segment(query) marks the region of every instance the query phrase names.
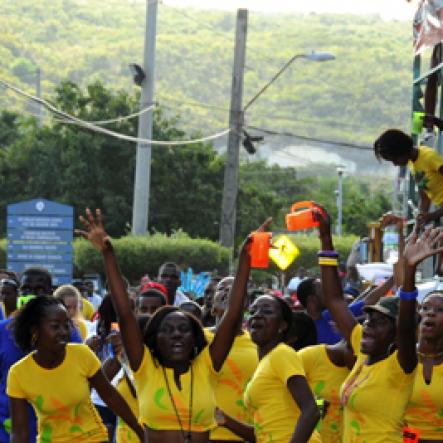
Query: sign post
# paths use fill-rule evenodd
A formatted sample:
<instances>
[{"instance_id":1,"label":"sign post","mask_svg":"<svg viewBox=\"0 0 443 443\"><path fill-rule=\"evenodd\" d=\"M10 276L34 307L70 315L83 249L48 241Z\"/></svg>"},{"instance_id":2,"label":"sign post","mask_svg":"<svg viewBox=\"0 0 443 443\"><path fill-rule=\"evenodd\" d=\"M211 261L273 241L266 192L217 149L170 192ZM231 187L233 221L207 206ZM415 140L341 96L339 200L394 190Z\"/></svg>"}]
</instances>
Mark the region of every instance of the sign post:
<instances>
[{"instance_id":1,"label":"sign post","mask_svg":"<svg viewBox=\"0 0 443 443\"><path fill-rule=\"evenodd\" d=\"M54 285L71 283L73 270L73 250L72 246L73 236L73 207L42 199L36 199L8 205L7 210L7 269L19 274L29 267L38 266L47 269L52 275Z\"/></svg>"}]
</instances>

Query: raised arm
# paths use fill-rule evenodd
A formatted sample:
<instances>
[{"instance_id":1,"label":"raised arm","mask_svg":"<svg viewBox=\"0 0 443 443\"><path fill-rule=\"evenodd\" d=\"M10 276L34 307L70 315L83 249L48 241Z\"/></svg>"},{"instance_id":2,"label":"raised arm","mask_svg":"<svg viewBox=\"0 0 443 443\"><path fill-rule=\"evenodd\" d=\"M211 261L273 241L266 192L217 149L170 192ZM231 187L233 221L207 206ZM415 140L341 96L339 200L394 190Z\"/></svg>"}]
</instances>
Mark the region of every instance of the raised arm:
<instances>
[{"instance_id":1,"label":"raised arm","mask_svg":"<svg viewBox=\"0 0 443 443\"><path fill-rule=\"evenodd\" d=\"M142 339L135 315L132 310L124 281L121 274L113 247L109 236L105 230L100 209L96 209L95 218L88 207L86 210L86 217L80 216L80 220L86 230L75 230L76 234L81 236L87 240L102 254L107 278L112 299L117 313L122 339L131 369L135 372L140 366L143 355L143 346Z\"/></svg>"},{"instance_id":2,"label":"raised arm","mask_svg":"<svg viewBox=\"0 0 443 443\"><path fill-rule=\"evenodd\" d=\"M251 236L248 236L241 248L238 267L231 292L228 307L219 324L214 339L210 345L209 349L213 364L215 370L220 370L232 346L244 308L251 263L250 250ZM273 220L269 217L265 222L257 231L264 231Z\"/></svg>"},{"instance_id":3,"label":"raised arm","mask_svg":"<svg viewBox=\"0 0 443 443\"><path fill-rule=\"evenodd\" d=\"M337 326L341 334L349 344L351 341L351 334L357 322L348 307L343 297L343 293L341 283L338 274L337 266L324 265L320 265L322 286L323 290L325 304ZM330 230L330 221L329 216L324 208L320 210L314 210L314 216L319 223L319 232L321 247L322 251L334 252L333 242Z\"/></svg>"},{"instance_id":4,"label":"raised arm","mask_svg":"<svg viewBox=\"0 0 443 443\"><path fill-rule=\"evenodd\" d=\"M407 373L412 372L417 365L416 342L416 299L418 294L415 284L415 276L417 265L428 257L443 252L443 247L433 249L443 238L443 231L439 228L428 228L419 239L416 229L414 230L404 251L404 274L403 285L400 291L400 305L397 332L398 360L403 369Z\"/></svg>"}]
</instances>

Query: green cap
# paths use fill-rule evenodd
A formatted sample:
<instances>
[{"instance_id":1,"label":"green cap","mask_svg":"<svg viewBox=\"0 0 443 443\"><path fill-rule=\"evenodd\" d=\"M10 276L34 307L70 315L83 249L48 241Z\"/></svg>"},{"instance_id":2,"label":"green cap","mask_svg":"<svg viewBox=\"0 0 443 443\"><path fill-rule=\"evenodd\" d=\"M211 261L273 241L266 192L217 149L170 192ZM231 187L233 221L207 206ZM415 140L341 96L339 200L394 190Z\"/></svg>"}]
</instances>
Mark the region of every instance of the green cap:
<instances>
[{"instance_id":1,"label":"green cap","mask_svg":"<svg viewBox=\"0 0 443 443\"><path fill-rule=\"evenodd\" d=\"M365 306L363 309L364 312L369 312L374 311L379 312L395 320L398 318L399 310L399 304L400 300L398 296L389 296L385 297L382 297L377 303L373 305Z\"/></svg>"}]
</instances>

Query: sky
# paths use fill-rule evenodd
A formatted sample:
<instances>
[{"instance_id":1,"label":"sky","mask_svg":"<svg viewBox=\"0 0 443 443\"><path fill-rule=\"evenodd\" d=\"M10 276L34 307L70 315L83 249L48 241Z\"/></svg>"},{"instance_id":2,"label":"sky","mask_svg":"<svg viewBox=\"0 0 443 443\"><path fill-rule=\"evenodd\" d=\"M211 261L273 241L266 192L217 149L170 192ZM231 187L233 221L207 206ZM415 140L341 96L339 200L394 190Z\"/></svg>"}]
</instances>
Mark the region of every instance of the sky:
<instances>
[{"instance_id":1,"label":"sky","mask_svg":"<svg viewBox=\"0 0 443 443\"><path fill-rule=\"evenodd\" d=\"M174 6L187 7L189 6L208 9L234 10L241 7L251 10L267 12L314 12L347 13L363 15L368 14L378 14L385 19L411 20L414 12L417 0L413 0L410 4L404 0L163 0L164 4Z\"/></svg>"}]
</instances>

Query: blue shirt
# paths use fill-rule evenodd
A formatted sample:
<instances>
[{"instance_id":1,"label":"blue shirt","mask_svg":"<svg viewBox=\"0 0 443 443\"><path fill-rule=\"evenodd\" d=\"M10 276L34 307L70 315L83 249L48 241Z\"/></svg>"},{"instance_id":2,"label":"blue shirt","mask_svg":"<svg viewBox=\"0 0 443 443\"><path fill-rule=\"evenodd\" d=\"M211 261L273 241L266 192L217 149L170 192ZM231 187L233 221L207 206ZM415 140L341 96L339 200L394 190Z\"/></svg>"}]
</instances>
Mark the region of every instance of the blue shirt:
<instances>
[{"instance_id":1,"label":"blue shirt","mask_svg":"<svg viewBox=\"0 0 443 443\"><path fill-rule=\"evenodd\" d=\"M319 319L315 321L317 330L317 344L334 344L340 341L342 337L331 325L333 320L328 310L324 310L321 315ZM363 313L362 309L364 306L364 301L357 301L352 303L348 306L350 310L355 317L360 317Z\"/></svg>"},{"instance_id":2,"label":"blue shirt","mask_svg":"<svg viewBox=\"0 0 443 443\"><path fill-rule=\"evenodd\" d=\"M0 322L0 443L10 443L10 436L4 426L4 421L10 418L9 407L9 401L6 392L7 375L11 366L26 355L15 343L10 327L13 317ZM35 414L30 404L28 416L30 443L35 443L37 432ZM83 342L77 329L73 326L71 337L71 342L78 343Z\"/></svg>"}]
</instances>

